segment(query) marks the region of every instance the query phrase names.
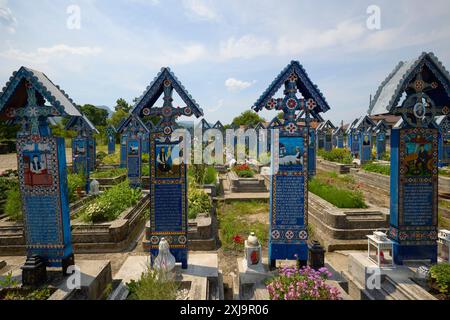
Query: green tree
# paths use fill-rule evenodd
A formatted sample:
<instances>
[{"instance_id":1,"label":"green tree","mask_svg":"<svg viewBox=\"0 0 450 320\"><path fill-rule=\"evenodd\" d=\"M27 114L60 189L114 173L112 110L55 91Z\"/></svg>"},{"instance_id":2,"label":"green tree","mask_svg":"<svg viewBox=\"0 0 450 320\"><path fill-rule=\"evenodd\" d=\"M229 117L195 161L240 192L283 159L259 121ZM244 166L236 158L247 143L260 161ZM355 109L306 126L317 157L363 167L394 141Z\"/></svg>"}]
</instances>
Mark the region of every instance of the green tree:
<instances>
[{"instance_id":1,"label":"green tree","mask_svg":"<svg viewBox=\"0 0 450 320\"><path fill-rule=\"evenodd\" d=\"M247 110L239 115L239 116L234 118L232 122L232 124L239 126L243 125L248 126L256 126L259 122L263 122L266 120L265 119L261 117L255 112L251 110Z\"/></svg>"},{"instance_id":2,"label":"green tree","mask_svg":"<svg viewBox=\"0 0 450 320\"><path fill-rule=\"evenodd\" d=\"M131 111L132 106L126 102L127 101L122 98L119 98L116 102L115 111L122 110L128 113Z\"/></svg>"},{"instance_id":3,"label":"green tree","mask_svg":"<svg viewBox=\"0 0 450 320\"><path fill-rule=\"evenodd\" d=\"M116 129L117 128L121 121L129 116L129 113L120 108L113 113L111 118L108 120L109 124L113 125Z\"/></svg>"},{"instance_id":4,"label":"green tree","mask_svg":"<svg viewBox=\"0 0 450 320\"><path fill-rule=\"evenodd\" d=\"M107 125L108 113L108 111L104 109L95 107L95 106L90 104L86 104L81 107L81 109L82 113L92 122L94 126L99 127L103 127Z\"/></svg>"}]
</instances>

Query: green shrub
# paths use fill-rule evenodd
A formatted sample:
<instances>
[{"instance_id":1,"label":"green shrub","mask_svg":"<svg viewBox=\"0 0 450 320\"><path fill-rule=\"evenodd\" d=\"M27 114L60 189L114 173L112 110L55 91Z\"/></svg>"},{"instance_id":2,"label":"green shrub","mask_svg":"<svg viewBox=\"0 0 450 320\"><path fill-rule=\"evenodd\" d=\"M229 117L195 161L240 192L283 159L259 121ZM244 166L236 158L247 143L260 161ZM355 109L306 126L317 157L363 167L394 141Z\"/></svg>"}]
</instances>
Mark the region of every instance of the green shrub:
<instances>
[{"instance_id":1,"label":"green shrub","mask_svg":"<svg viewBox=\"0 0 450 320\"><path fill-rule=\"evenodd\" d=\"M97 171L91 174L90 178L113 178L126 174L127 172L126 168L113 168L115 169L111 169L102 171Z\"/></svg>"},{"instance_id":2,"label":"green shrub","mask_svg":"<svg viewBox=\"0 0 450 320\"><path fill-rule=\"evenodd\" d=\"M362 165L362 169L369 172L377 173L385 175L390 175L390 166L372 162L368 162Z\"/></svg>"},{"instance_id":3,"label":"green shrub","mask_svg":"<svg viewBox=\"0 0 450 320\"><path fill-rule=\"evenodd\" d=\"M155 270L151 270L150 267L141 277L138 281L132 280L127 286L130 292L127 300L175 300L176 298L178 287L177 283L173 280L167 279L164 274Z\"/></svg>"},{"instance_id":4,"label":"green shrub","mask_svg":"<svg viewBox=\"0 0 450 320\"><path fill-rule=\"evenodd\" d=\"M6 200L7 196L7 192L8 190L18 188L18 180L16 179L7 178L3 177L0 177L0 201L5 200Z\"/></svg>"},{"instance_id":5,"label":"green shrub","mask_svg":"<svg viewBox=\"0 0 450 320\"><path fill-rule=\"evenodd\" d=\"M209 213L211 209L211 202L210 198L207 193L200 189L194 187L190 187L188 193L188 215L189 219L195 219L199 213Z\"/></svg>"},{"instance_id":6,"label":"green shrub","mask_svg":"<svg viewBox=\"0 0 450 320\"><path fill-rule=\"evenodd\" d=\"M142 156L142 163L144 163L148 164L149 162L149 154L147 153L143 153Z\"/></svg>"},{"instance_id":7,"label":"green shrub","mask_svg":"<svg viewBox=\"0 0 450 320\"><path fill-rule=\"evenodd\" d=\"M68 174L68 191L69 203L71 203L77 200L77 195L76 191L78 187L82 188L83 190L85 187L86 181L85 176L81 173L79 174Z\"/></svg>"},{"instance_id":8,"label":"green shrub","mask_svg":"<svg viewBox=\"0 0 450 320\"><path fill-rule=\"evenodd\" d=\"M215 168L211 166L207 166L206 169L204 180L204 184L216 184L217 180L217 172Z\"/></svg>"},{"instance_id":9,"label":"green shrub","mask_svg":"<svg viewBox=\"0 0 450 320\"><path fill-rule=\"evenodd\" d=\"M142 194L141 190L130 188L128 179L123 182L114 186L100 195L96 200L85 208L80 214L80 218L85 222L89 222L96 223L112 221L116 219L124 210L133 206L138 202Z\"/></svg>"},{"instance_id":10,"label":"green shrub","mask_svg":"<svg viewBox=\"0 0 450 320\"><path fill-rule=\"evenodd\" d=\"M8 218L14 221L21 221L23 218L22 207L21 196L18 185L14 188L7 191L6 196L6 201L4 209L5 214L9 217Z\"/></svg>"},{"instance_id":11,"label":"green shrub","mask_svg":"<svg viewBox=\"0 0 450 320\"><path fill-rule=\"evenodd\" d=\"M339 208L367 208L363 195L360 191L354 191L336 187L336 186L322 182L316 178L314 178L308 183L309 191L318 196L329 202L335 206Z\"/></svg>"},{"instance_id":12,"label":"green shrub","mask_svg":"<svg viewBox=\"0 0 450 320\"><path fill-rule=\"evenodd\" d=\"M141 173L142 176L150 176L150 168L149 164L143 164L141 168L142 172Z\"/></svg>"},{"instance_id":13,"label":"green shrub","mask_svg":"<svg viewBox=\"0 0 450 320\"><path fill-rule=\"evenodd\" d=\"M106 156L102 159L101 163L107 165L121 164L120 163L120 152L116 152L116 153L109 155Z\"/></svg>"},{"instance_id":14,"label":"green shrub","mask_svg":"<svg viewBox=\"0 0 450 320\"><path fill-rule=\"evenodd\" d=\"M206 165L204 164L193 164L189 166L188 171L188 175L193 182L197 185L203 185L205 180L206 170Z\"/></svg>"},{"instance_id":15,"label":"green shrub","mask_svg":"<svg viewBox=\"0 0 450 320\"><path fill-rule=\"evenodd\" d=\"M237 165L233 167L233 170L239 177L244 178L252 178L255 174L255 173L250 167L248 164L243 164L241 165Z\"/></svg>"},{"instance_id":16,"label":"green shrub","mask_svg":"<svg viewBox=\"0 0 450 320\"><path fill-rule=\"evenodd\" d=\"M450 297L450 264L448 263L441 263L439 264L433 265L430 269L430 279L437 287L440 293L445 294L449 299Z\"/></svg>"},{"instance_id":17,"label":"green shrub","mask_svg":"<svg viewBox=\"0 0 450 320\"><path fill-rule=\"evenodd\" d=\"M326 151L322 149L318 149L318 156L322 157L323 159L328 161L335 162L343 164L351 164L353 160L350 150L347 149L335 148L330 151Z\"/></svg>"},{"instance_id":18,"label":"green shrub","mask_svg":"<svg viewBox=\"0 0 450 320\"><path fill-rule=\"evenodd\" d=\"M107 153L103 151L99 151L98 153L97 151L96 158L96 159L100 161L101 162L102 162L104 158L108 156L108 154Z\"/></svg>"}]
</instances>

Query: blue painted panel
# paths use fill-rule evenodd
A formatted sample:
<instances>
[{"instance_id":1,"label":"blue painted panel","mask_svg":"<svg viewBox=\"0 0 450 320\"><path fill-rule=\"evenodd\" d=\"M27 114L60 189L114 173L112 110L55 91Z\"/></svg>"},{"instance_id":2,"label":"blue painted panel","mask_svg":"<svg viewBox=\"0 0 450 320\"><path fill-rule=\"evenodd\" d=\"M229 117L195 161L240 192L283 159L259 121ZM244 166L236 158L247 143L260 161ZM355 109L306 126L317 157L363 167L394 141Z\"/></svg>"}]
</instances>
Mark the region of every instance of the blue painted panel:
<instances>
[{"instance_id":1,"label":"blue painted panel","mask_svg":"<svg viewBox=\"0 0 450 320\"><path fill-rule=\"evenodd\" d=\"M309 177L313 177L316 173L316 152L315 137L315 133L314 129L311 129L310 132L309 139L308 158L308 175Z\"/></svg>"},{"instance_id":2,"label":"blue painted panel","mask_svg":"<svg viewBox=\"0 0 450 320\"><path fill-rule=\"evenodd\" d=\"M285 259L295 260L293 259L307 260L307 247L306 242L308 237L306 225L305 224L307 212L307 169L303 164L308 160L307 149L311 148L306 143L307 140L305 136L283 136L281 133L278 146L279 150L279 161L278 165L279 169L277 173L271 176L270 211L270 223L269 256L270 260ZM276 161L274 149L276 146L272 145L272 171L276 168Z\"/></svg>"},{"instance_id":3,"label":"blue painted panel","mask_svg":"<svg viewBox=\"0 0 450 320\"><path fill-rule=\"evenodd\" d=\"M115 135L111 134L109 135L108 136L108 154L114 154L115 152L115 145L116 147L115 140Z\"/></svg>"},{"instance_id":4,"label":"blue painted panel","mask_svg":"<svg viewBox=\"0 0 450 320\"><path fill-rule=\"evenodd\" d=\"M141 149L141 143L140 139L127 139L127 174L129 182L131 187L136 188L141 187L141 156L142 158Z\"/></svg>"},{"instance_id":5,"label":"blue painted panel","mask_svg":"<svg viewBox=\"0 0 450 320\"><path fill-rule=\"evenodd\" d=\"M61 267L62 260L72 254L70 227L70 217L68 199L67 177L64 139L52 137L32 137L27 136L18 138L17 143L18 159L19 181L24 213L24 221L27 255L38 254L43 258L49 267Z\"/></svg>"},{"instance_id":6,"label":"blue painted panel","mask_svg":"<svg viewBox=\"0 0 450 320\"><path fill-rule=\"evenodd\" d=\"M397 255L394 260L398 264L402 264L404 260L431 259L434 263L437 258L436 252L437 228L438 184L437 166L438 162L437 151L437 129L413 128L415 129L393 129L391 135L391 224L388 236L396 242L394 251Z\"/></svg>"},{"instance_id":7,"label":"blue painted panel","mask_svg":"<svg viewBox=\"0 0 450 320\"><path fill-rule=\"evenodd\" d=\"M120 168L126 168L127 166L127 136L128 135L124 134L121 136L120 151Z\"/></svg>"},{"instance_id":8,"label":"blue painted panel","mask_svg":"<svg viewBox=\"0 0 450 320\"><path fill-rule=\"evenodd\" d=\"M372 154L371 135L366 133L360 133L359 141L360 151L359 150L361 163L364 163L372 160Z\"/></svg>"}]
</instances>

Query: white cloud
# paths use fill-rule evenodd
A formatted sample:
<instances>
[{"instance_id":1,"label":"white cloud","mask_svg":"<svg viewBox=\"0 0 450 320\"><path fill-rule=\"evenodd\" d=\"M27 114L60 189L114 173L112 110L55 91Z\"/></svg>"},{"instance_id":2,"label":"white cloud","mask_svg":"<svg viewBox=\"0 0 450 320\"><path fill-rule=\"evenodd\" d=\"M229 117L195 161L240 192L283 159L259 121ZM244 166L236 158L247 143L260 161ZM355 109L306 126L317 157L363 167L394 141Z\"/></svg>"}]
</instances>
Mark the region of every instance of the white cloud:
<instances>
[{"instance_id":1,"label":"white cloud","mask_svg":"<svg viewBox=\"0 0 450 320\"><path fill-rule=\"evenodd\" d=\"M17 20L13 14L10 8L7 7L7 1L1 1L0 4L0 25L6 28L7 31L11 33L15 33L17 25Z\"/></svg>"},{"instance_id":2,"label":"white cloud","mask_svg":"<svg viewBox=\"0 0 450 320\"><path fill-rule=\"evenodd\" d=\"M239 80L234 78L230 78L225 81L225 86L231 91L240 91L250 87L251 86L256 82L254 81L250 82Z\"/></svg>"},{"instance_id":3,"label":"white cloud","mask_svg":"<svg viewBox=\"0 0 450 320\"><path fill-rule=\"evenodd\" d=\"M73 47L63 44L59 44L51 47L46 47L38 48L36 51L26 52L19 49L11 48L8 50L0 53L0 57L4 58L28 63L39 64L44 64L48 62L52 58L63 58L67 56L73 55L86 57L87 56L93 56L97 55L102 52L102 49L98 47L88 47L84 46L78 47Z\"/></svg>"},{"instance_id":4,"label":"white cloud","mask_svg":"<svg viewBox=\"0 0 450 320\"><path fill-rule=\"evenodd\" d=\"M220 47L220 52L219 54L221 59L244 58L249 59L257 56L266 55L272 52L272 47L270 41L266 39L256 37L256 36L249 34L242 37L238 39L232 37L225 41L221 42Z\"/></svg>"},{"instance_id":5,"label":"white cloud","mask_svg":"<svg viewBox=\"0 0 450 320\"><path fill-rule=\"evenodd\" d=\"M199 44L189 44L185 45L179 46L174 46L170 45L164 49L162 51L148 57L144 57L144 60L155 66L174 65L179 65L192 63L197 61L207 56L207 50L203 45Z\"/></svg>"},{"instance_id":6,"label":"white cloud","mask_svg":"<svg viewBox=\"0 0 450 320\"><path fill-rule=\"evenodd\" d=\"M218 18L218 16L211 4L203 0L183 0L183 6L188 10L187 14L192 17L195 18L202 20L207 20L211 21L219 19Z\"/></svg>"},{"instance_id":7,"label":"white cloud","mask_svg":"<svg viewBox=\"0 0 450 320\"><path fill-rule=\"evenodd\" d=\"M313 49L322 49L339 46L344 46L354 42L356 40L360 39L365 32L364 25L361 23L349 21L344 21L334 28L322 30L316 29L305 29L301 30L294 36L283 36L279 38L277 45L277 50L279 54L300 54Z\"/></svg>"}]
</instances>

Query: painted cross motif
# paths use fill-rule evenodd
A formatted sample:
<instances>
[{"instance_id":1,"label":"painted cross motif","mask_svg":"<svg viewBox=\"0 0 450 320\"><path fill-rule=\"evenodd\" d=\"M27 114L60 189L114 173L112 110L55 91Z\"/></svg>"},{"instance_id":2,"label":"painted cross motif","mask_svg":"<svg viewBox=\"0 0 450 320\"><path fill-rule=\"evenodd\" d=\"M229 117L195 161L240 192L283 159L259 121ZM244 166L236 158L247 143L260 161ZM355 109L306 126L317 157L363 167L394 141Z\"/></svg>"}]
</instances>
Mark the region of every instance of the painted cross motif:
<instances>
[{"instance_id":1,"label":"painted cross motif","mask_svg":"<svg viewBox=\"0 0 450 320\"><path fill-rule=\"evenodd\" d=\"M180 116L190 116L193 114L193 110L189 107L174 107L172 102L174 101L172 96L174 88L173 88L171 80L165 79L163 85L164 83L163 90L164 96L163 98L164 102L162 107L157 107L149 108L147 107L142 110L142 114L145 116L158 116L162 118L156 126L157 128L162 129L165 135L169 135L173 132L176 125L175 120Z\"/></svg>"},{"instance_id":2,"label":"painted cross motif","mask_svg":"<svg viewBox=\"0 0 450 320\"><path fill-rule=\"evenodd\" d=\"M298 115L299 111L301 112L306 111L306 115L307 122L309 118L308 116L309 112L307 111L312 111L316 106L316 102L312 99L308 99L306 102L305 99L301 99L297 98L296 94L298 90L297 87L297 82L298 78L294 71L288 78L285 84L285 89L284 91L285 97L276 99L272 98L266 104L265 108L269 110L278 110L283 112L284 128L288 133L293 134L299 129L297 123Z\"/></svg>"},{"instance_id":3,"label":"painted cross motif","mask_svg":"<svg viewBox=\"0 0 450 320\"><path fill-rule=\"evenodd\" d=\"M450 110L448 106L436 106L433 101L425 92L438 88L438 83L436 82L428 83L423 80L420 71L414 80L409 84L408 88L414 90L414 94L409 95L407 99L403 102L402 106L395 109L395 115L400 115L407 124L412 127L421 127L423 128L428 127L435 117L441 115L446 115L450 113Z\"/></svg>"},{"instance_id":4,"label":"painted cross motif","mask_svg":"<svg viewBox=\"0 0 450 320\"><path fill-rule=\"evenodd\" d=\"M22 126L22 130L21 134L26 134L29 129L30 134L40 136L39 127L41 123L41 119L47 119L48 117L59 116L61 115L55 107L50 106L46 106L37 102L36 92L31 83L27 82L26 84L27 96L27 103L24 107L16 109L8 109L7 114L8 118L15 118L19 119Z\"/></svg>"}]
</instances>

